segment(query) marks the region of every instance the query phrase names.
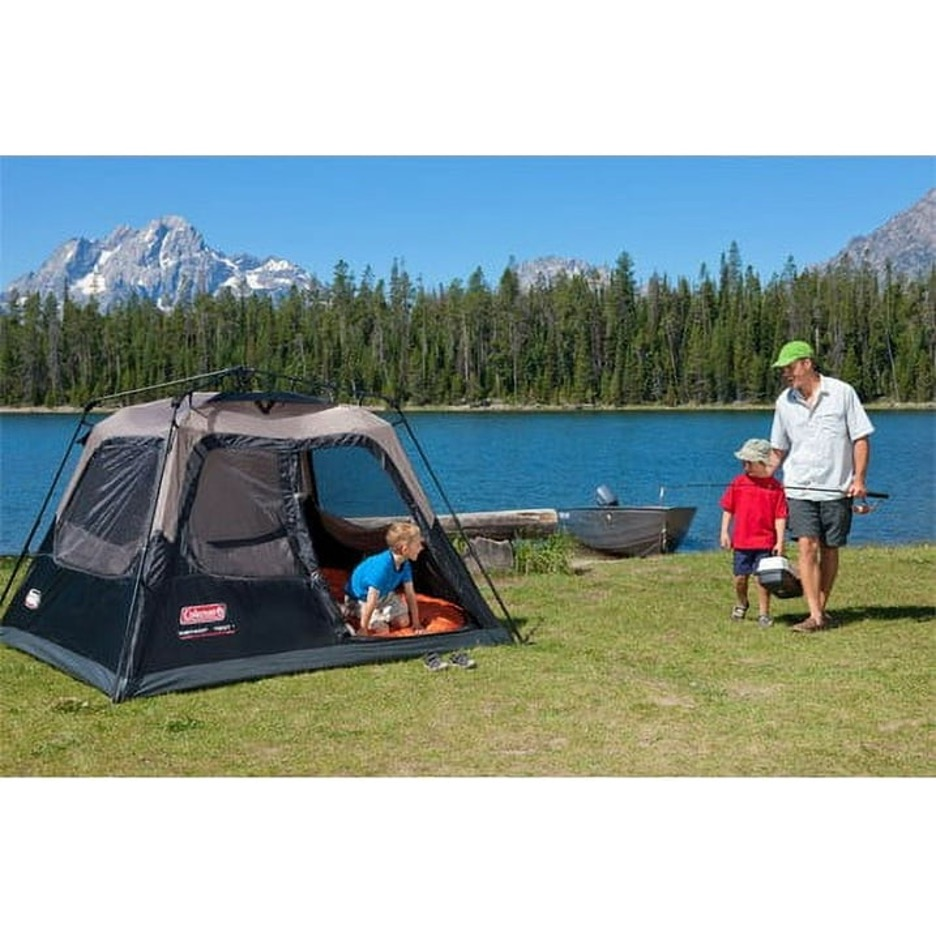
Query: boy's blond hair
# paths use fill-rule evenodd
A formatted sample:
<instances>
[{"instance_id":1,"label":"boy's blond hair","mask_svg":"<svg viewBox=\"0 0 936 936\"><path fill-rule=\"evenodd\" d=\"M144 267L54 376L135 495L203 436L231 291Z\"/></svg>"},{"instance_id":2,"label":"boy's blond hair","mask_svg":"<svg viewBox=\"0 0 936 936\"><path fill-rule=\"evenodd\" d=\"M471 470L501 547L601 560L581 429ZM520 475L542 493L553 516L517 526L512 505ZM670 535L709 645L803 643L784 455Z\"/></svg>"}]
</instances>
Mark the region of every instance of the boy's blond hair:
<instances>
[{"instance_id":1,"label":"boy's blond hair","mask_svg":"<svg viewBox=\"0 0 936 936\"><path fill-rule=\"evenodd\" d=\"M397 547L402 544L413 542L421 538L421 532L419 528L415 523L408 521L398 521L391 524L388 529L386 535L386 541L387 545L391 550L396 551Z\"/></svg>"}]
</instances>

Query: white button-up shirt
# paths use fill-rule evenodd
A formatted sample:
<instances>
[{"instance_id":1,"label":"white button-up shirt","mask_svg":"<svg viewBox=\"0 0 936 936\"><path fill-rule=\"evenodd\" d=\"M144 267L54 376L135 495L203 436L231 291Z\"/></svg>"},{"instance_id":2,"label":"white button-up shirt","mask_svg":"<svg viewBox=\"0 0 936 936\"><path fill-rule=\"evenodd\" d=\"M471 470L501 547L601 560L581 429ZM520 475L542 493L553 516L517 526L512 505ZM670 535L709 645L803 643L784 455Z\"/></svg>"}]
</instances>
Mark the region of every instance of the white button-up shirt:
<instances>
[{"instance_id":1,"label":"white button-up shirt","mask_svg":"<svg viewBox=\"0 0 936 936\"><path fill-rule=\"evenodd\" d=\"M854 389L843 381L820 374L815 403L812 408L797 390L789 387L777 398L770 439L771 447L787 453L783 463L783 480L788 489L788 497L795 499L834 500L844 496L853 480L854 468L853 446L855 441L870 435L875 430ZM809 488L825 489L810 492Z\"/></svg>"}]
</instances>

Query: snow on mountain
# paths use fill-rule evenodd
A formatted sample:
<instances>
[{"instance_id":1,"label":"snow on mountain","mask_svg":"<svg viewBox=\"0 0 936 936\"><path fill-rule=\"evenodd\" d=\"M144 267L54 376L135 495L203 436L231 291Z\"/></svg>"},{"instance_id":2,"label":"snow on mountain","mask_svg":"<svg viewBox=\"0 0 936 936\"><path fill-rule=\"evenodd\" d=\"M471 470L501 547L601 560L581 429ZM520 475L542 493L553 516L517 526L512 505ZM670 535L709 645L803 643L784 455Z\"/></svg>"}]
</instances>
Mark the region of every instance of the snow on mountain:
<instances>
[{"instance_id":1,"label":"snow on mountain","mask_svg":"<svg viewBox=\"0 0 936 936\"><path fill-rule=\"evenodd\" d=\"M243 289L280 296L293 288L310 288L316 281L307 271L284 259L272 257L262 261L245 254L230 257L206 244L201 234L181 216L169 215L154 220L138 231L127 226L118 226L104 240L71 239L54 251L38 270L17 278L6 287L3 298L7 301L14 290L21 296L37 292L61 297L66 289L75 301L81 302L96 298L102 309L135 295L153 300L161 309L170 309L177 303L203 292L216 294L226 287L236 291Z\"/></svg>"},{"instance_id":2,"label":"snow on mountain","mask_svg":"<svg viewBox=\"0 0 936 936\"><path fill-rule=\"evenodd\" d=\"M555 256L548 256L530 260L513 265L521 290L527 290L537 285L548 286L560 277L572 278L579 275L598 284L606 285L610 278L610 272L607 267L593 265L583 260L572 258L563 258Z\"/></svg>"}]
</instances>

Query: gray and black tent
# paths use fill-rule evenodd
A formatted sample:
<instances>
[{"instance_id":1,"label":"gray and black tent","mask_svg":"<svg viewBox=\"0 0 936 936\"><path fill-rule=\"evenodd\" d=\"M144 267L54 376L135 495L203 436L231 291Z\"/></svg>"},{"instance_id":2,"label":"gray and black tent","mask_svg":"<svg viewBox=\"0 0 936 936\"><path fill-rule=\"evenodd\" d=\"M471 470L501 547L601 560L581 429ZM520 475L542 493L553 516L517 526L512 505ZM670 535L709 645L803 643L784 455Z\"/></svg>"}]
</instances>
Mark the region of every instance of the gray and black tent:
<instances>
[{"instance_id":1,"label":"gray and black tent","mask_svg":"<svg viewBox=\"0 0 936 936\"><path fill-rule=\"evenodd\" d=\"M190 389L174 397L125 407L91 426L76 467L49 528L3 618L0 639L104 691L113 701L278 674L419 656L427 652L509 642L517 635L504 606L505 623L495 617L437 518L392 423L366 408L294 392L239 389L217 392ZM341 588L352 566L366 554L385 548L383 537L390 518L414 519L427 544L414 568L414 582L428 632L364 638L348 633L340 611Z\"/></svg>"}]
</instances>

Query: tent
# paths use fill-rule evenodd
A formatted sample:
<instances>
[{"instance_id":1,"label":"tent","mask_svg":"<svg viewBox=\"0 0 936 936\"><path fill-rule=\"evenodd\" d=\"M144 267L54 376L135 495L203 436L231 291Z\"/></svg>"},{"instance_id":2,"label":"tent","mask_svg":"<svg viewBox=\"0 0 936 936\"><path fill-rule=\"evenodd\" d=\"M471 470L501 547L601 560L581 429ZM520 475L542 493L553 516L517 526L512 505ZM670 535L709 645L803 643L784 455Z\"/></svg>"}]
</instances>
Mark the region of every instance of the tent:
<instances>
[{"instance_id":1,"label":"tent","mask_svg":"<svg viewBox=\"0 0 936 936\"><path fill-rule=\"evenodd\" d=\"M495 617L438 520L392 423L367 408L300 393L237 389L212 392L192 388L176 396L124 407L89 427L79 459L48 530L2 620L0 640L101 689L114 701L278 674L407 658L435 651L511 642L519 636L502 604L506 623ZM385 548L384 533L391 519L411 518L421 529L426 545L413 569L425 633L369 637L354 636L345 625L339 604L349 569L366 554Z\"/></svg>"}]
</instances>

